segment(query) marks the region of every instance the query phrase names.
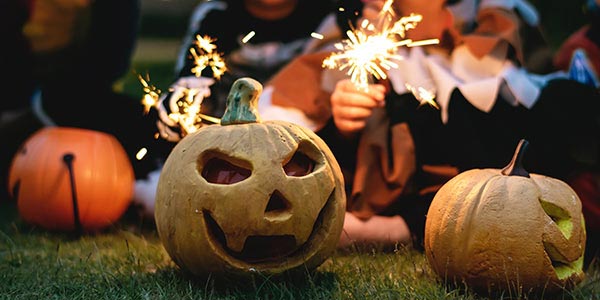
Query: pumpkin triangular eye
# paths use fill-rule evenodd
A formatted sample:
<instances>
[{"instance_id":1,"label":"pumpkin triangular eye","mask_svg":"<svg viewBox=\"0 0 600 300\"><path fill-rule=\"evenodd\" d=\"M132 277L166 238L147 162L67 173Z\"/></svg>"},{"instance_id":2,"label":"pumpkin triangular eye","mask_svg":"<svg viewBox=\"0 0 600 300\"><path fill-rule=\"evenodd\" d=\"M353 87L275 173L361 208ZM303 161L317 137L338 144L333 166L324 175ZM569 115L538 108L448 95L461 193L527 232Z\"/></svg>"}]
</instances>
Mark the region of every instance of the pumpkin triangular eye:
<instances>
[{"instance_id":1,"label":"pumpkin triangular eye","mask_svg":"<svg viewBox=\"0 0 600 300\"><path fill-rule=\"evenodd\" d=\"M232 184L243 181L248 178L251 174L251 170L246 169L233 164L223 159L214 157L207 161L201 173L203 178L205 178L208 182L218 184Z\"/></svg>"},{"instance_id":2,"label":"pumpkin triangular eye","mask_svg":"<svg viewBox=\"0 0 600 300\"><path fill-rule=\"evenodd\" d=\"M296 152L290 160L283 167L285 173L289 176L300 177L309 174L313 171L315 166L315 162L306 155L300 152Z\"/></svg>"},{"instance_id":3,"label":"pumpkin triangular eye","mask_svg":"<svg viewBox=\"0 0 600 300\"><path fill-rule=\"evenodd\" d=\"M564 209L550 202L545 201L540 199L540 203L544 211L552 220L557 226L560 231L567 240L571 237L573 230L573 222L570 217L568 212Z\"/></svg>"}]
</instances>

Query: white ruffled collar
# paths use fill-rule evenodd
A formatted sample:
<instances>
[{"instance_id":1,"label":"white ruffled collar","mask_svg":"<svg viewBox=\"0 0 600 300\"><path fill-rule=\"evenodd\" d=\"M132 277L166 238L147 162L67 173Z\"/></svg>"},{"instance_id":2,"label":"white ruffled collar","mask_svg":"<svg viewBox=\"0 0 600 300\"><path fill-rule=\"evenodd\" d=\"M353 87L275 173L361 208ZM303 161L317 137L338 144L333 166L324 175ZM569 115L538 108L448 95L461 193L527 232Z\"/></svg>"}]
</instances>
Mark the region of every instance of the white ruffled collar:
<instances>
[{"instance_id":1,"label":"white ruffled collar","mask_svg":"<svg viewBox=\"0 0 600 300\"><path fill-rule=\"evenodd\" d=\"M529 73L524 69L516 66L509 60L498 58L505 57L506 48L500 48L480 59L474 56L465 45L456 48L449 57L434 53L425 55L423 48L419 47L400 49L404 59L399 62L399 67L388 71L388 77L395 92L401 94L409 92L410 87L423 89L435 95L435 100L440 107L441 119L446 124L448 120L448 106L452 92L455 88L459 89L463 96L476 108L487 113L493 108L499 93L512 105L520 104L530 109L536 102L542 89L550 79L567 76L564 72L558 72L547 75L537 75ZM420 95L415 95L418 99Z\"/></svg>"}]
</instances>

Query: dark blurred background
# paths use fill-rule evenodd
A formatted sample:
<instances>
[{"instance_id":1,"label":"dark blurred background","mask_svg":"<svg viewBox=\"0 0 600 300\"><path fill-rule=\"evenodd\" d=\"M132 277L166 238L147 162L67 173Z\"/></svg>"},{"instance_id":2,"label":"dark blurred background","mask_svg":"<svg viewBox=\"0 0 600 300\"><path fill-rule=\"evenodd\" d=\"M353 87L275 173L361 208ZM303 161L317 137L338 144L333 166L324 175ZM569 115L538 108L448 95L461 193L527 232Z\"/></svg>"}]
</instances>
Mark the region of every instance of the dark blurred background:
<instances>
[{"instance_id":1,"label":"dark blurred background","mask_svg":"<svg viewBox=\"0 0 600 300\"><path fill-rule=\"evenodd\" d=\"M142 0L142 10L143 15L141 27L141 37L166 38L174 38L181 37L185 31L189 16L193 8L201 0ZM585 0L529 0L529 2L536 6L541 15L542 22L545 29L552 44L556 46L571 33L581 26L587 21L585 15ZM231 26L235 26L234 19Z\"/></svg>"},{"instance_id":2,"label":"dark blurred background","mask_svg":"<svg viewBox=\"0 0 600 300\"><path fill-rule=\"evenodd\" d=\"M202 0L142 0L142 15L138 42L132 66L132 73L124 77L121 88L127 93L142 97L143 93L136 74L150 75L151 83L162 90L166 89L173 76L173 65L180 45L180 41L186 31L189 17L194 7ZM542 30L553 51L556 51L561 44L567 37L589 21L585 6L586 0L529 0L530 3L536 6L541 16ZM231 26L236 26L235 20L231 20Z\"/></svg>"}]
</instances>

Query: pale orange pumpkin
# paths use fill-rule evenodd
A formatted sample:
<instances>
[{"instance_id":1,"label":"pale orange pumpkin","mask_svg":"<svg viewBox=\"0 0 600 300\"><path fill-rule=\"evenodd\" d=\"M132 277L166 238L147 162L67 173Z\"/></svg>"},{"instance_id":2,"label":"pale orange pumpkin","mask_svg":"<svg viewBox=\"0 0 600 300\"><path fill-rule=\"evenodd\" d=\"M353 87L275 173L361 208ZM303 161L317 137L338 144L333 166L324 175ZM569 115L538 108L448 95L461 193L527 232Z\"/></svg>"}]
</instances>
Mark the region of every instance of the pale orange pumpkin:
<instances>
[{"instance_id":1,"label":"pale orange pumpkin","mask_svg":"<svg viewBox=\"0 0 600 300\"><path fill-rule=\"evenodd\" d=\"M283 121L261 121L255 107L263 85L250 78L241 78L234 83L227 100L227 107L220 124L205 126L183 138L167 158L158 183L155 212L156 227L163 244L172 259L184 270L201 277L209 274L244 277L259 273L266 275L275 275L297 270L313 270L327 259L335 249L342 230L345 208L345 194L342 174L338 164L327 145L314 132L295 124Z\"/></svg>"},{"instance_id":2,"label":"pale orange pumpkin","mask_svg":"<svg viewBox=\"0 0 600 300\"><path fill-rule=\"evenodd\" d=\"M97 231L110 225L122 216L130 203L133 193L134 175L131 163L122 146L114 136L102 132L85 129L65 127L45 127L36 132L26 140L14 156L9 172L9 188L12 198L16 199L20 216L27 222L50 230L69 231Z\"/></svg>"},{"instance_id":3,"label":"pale orange pumpkin","mask_svg":"<svg viewBox=\"0 0 600 300\"><path fill-rule=\"evenodd\" d=\"M504 169L475 169L466 171L449 180L436 194L428 211L425 229L425 253L432 268L443 280L465 282L467 286L481 292L495 292L499 291L549 294L574 286L584 278L583 263L586 235L581 203L576 193L565 183L557 179L537 174L530 174L521 167L521 161L527 141L522 140L511 163Z\"/></svg>"}]
</instances>

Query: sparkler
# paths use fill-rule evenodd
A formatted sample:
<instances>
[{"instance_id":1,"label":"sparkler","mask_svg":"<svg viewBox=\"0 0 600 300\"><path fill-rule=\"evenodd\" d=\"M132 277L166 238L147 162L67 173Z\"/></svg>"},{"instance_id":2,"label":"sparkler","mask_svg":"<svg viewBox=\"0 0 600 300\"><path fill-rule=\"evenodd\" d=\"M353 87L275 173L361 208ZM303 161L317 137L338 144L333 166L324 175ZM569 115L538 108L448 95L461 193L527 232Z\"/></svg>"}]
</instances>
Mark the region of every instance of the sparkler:
<instances>
[{"instance_id":1,"label":"sparkler","mask_svg":"<svg viewBox=\"0 0 600 300\"><path fill-rule=\"evenodd\" d=\"M216 124L220 123L220 119L200 113L202 101L204 100L205 95L210 94L209 83L204 86L196 88L191 88L184 86L177 86L168 90L173 93L170 97L168 107L172 110L167 117L180 127L182 136L196 131L203 126L203 121L207 121ZM216 52L217 46L213 44L214 40L207 36L202 37L197 34L195 43L189 50L194 62L194 66L190 71L197 77L201 77L203 71L209 67L212 72L213 78L217 80L227 71L226 65L220 53ZM142 99L145 114L153 107L160 111L162 103L161 96L161 91L149 83L149 78L144 79L141 75L137 75L143 87L144 95Z\"/></svg>"},{"instance_id":2,"label":"sparkler","mask_svg":"<svg viewBox=\"0 0 600 300\"><path fill-rule=\"evenodd\" d=\"M194 47L190 48L190 52L194 60L195 64L191 71L198 77L200 77L203 70L208 67L212 70L213 78L218 80L227 70L225 63L220 53L216 52L216 45L212 44L215 40L207 36L202 37L197 34L194 45L198 48L198 52Z\"/></svg>"},{"instance_id":3,"label":"sparkler","mask_svg":"<svg viewBox=\"0 0 600 300\"><path fill-rule=\"evenodd\" d=\"M377 26L365 19L357 29L346 31L348 38L334 45L339 52L333 53L324 60L322 65L327 68L343 70L348 69L347 74L358 89L368 90L368 85L373 77L377 79L387 79L386 70L399 67L396 61L404 58L396 53L398 48L404 46L409 47L435 44L440 43L438 39L416 41L405 39L406 31L415 28L422 19L422 15L414 14L400 18L396 23L391 21L395 15L391 5L394 0L387 0L384 5L377 19L379 21Z\"/></svg>"},{"instance_id":4,"label":"sparkler","mask_svg":"<svg viewBox=\"0 0 600 300\"><path fill-rule=\"evenodd\" d=\"M161 92L161 91L154 86L149 84L150 79L148 74L146 80L138 73L138 79L142 85L144 94L142 100L142 104L144 107L144 112L145 114L149 113L151 107L155 107L157 105Z\"/></svg>"}]
</instances>

